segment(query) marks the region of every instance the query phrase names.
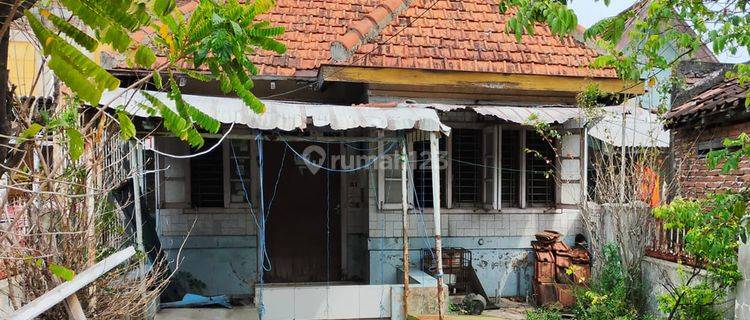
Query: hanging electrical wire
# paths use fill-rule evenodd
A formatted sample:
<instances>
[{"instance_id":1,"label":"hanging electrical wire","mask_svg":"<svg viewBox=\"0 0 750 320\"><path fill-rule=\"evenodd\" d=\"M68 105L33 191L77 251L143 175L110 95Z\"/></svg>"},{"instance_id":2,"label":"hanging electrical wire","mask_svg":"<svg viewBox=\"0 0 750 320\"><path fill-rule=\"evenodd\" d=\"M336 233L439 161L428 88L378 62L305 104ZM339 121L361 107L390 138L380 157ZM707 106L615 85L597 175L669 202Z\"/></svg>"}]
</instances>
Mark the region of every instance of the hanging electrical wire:
<instances>
[{"instance_id":1,"label":"hanging electrical wire","mask_svg":"<svg viewBox=\"0 0 750 320\"><path fill-rule=\"evenodd\" d=\"M186 155L176 155L160 151L155 148L151 148L150 150L159 155L175 159L187 159L197 157L208 153L212 151L220 145L223 144L222 143L231 132L234 127L235 123L232 122L229 129L225 132L223 136L213 145L207 149L203 151L194 154ZM136 138L138 144L144 145L143 140Z\"/></svg>"},{"instance_id":2,"label":"hanging electrical wire","mask_svg":"<svg viewBox=\"0 0 750 320\"><path fill-rule=\"evenodd\" d=\"M372 166L381 158L392 151L397 142L393 142L388 146L384 152L379 154L375 156L369 161L362 166L349 169L339 169L327 167L311 161L308 157L306 157L301 154L296 150L286 141L282 140L286 145L295 155L298 158L310 166L327 171L334 172L342 173L346 173L358 171L368 168Z\"/></svg>"}]
</instances>

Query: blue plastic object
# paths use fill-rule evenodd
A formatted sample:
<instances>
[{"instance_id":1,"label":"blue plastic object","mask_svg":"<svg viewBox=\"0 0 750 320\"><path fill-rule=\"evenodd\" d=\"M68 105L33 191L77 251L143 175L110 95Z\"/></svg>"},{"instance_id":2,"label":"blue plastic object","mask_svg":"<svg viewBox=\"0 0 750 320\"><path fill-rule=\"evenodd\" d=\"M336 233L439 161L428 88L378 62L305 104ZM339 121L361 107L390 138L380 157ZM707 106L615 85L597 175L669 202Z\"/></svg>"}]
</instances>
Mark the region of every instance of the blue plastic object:
<instances>
[{"instance_id":1,"label":"blue plastic object","mask_svg":"<svg viewBox=\"0 0 750 320\"><path fill-rule=\"evenodd\" d=\"M232 308L232 307L227 296L225 295L212 296L208 297L194 294L186 294L181 301L162 303L160 304L160 308L186 308L197 307L220 306L227 308Z\"/></svg>"}]
</instances>

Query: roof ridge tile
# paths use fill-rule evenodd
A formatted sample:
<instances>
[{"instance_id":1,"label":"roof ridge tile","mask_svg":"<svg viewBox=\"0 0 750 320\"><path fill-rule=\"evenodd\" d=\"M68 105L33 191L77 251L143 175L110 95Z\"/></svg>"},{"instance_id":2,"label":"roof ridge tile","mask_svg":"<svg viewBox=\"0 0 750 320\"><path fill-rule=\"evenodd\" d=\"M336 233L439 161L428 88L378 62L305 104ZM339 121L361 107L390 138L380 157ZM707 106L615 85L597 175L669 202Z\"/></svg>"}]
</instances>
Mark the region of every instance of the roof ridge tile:
<instances>
[{"instance_id":1,"label":"roof ridge tile","mask_svg":"<svg viewBox=\"0 0 750 320\"><path fill-rule=\"evenodd\" d=\"M365 42L369 41L374 38L397 16L412 3L413 0L385 0L374 8L371 12L367 14L360 20L352 24L352 25L342 37L332 43L330 47L331 57L335 62L343 62L350 58L357 48Z\"/></svg>"}]
</instances>

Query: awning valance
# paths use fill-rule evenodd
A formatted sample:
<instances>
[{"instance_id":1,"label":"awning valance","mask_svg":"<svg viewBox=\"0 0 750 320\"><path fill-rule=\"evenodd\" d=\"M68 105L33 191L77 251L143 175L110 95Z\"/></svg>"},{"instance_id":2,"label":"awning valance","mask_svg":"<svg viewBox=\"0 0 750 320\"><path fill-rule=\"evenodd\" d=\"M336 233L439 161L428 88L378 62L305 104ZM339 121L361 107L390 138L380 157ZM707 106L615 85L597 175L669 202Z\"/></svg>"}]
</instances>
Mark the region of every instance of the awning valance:
<instances>
[{"instance_id":1,"label":"awning valance","mask_svg":"<svg viewBox=\"0 0 750 320\"><path fill-rule=\"evenodd\" d=\"M235 98L182 94L183 99L189 104L223 123L232 123L243 124L254 129L291 131L297 129L304 129L310 124L315 127L329 127L334 130L344 130L358 128L375 128L389 130L402 130L415 129L423 131L439 131L448 135L451 128L441 123L435 110L403 107L387 108L363 107L268 100L262 100L266 107L266 113L256 114L245 105L241 99ZM139 90L124 92L125 88L103 93L102 103L114 101L108 105L112 108L122 105L127 105L126 112L141 117L149 117L148 113L138 105L148 102ZM147 91L165 104L171 109L176 110L174 105L165 92Z\"/></svg>"},{"instance_id":2,"label":"awning valance","mask_svg":"<svg viewBox=\"0 0 750 320\"><path fill-rule=\"evenodd\" d=\"M442 104L410 103L403 103L399 106L411 106L417 108L423 108L434 109L443 112L447 112L457 110L471 110L481 115L491 116L508 121L521 124L529 124L534 121L551 124L552 123L563 123L571 119L577 118L581 115L581 111L575 107L547 106L507 106L485 105L464 105Z\"/></svg>"}]
</instances>

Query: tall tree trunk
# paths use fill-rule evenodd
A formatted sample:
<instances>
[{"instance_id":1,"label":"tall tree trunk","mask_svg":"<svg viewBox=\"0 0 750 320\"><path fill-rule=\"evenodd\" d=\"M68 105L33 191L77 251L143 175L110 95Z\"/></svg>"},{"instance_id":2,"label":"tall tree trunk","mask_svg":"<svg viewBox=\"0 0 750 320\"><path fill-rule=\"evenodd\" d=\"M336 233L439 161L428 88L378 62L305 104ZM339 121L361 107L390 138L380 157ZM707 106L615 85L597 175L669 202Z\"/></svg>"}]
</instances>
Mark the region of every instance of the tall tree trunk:
<instances>
[{"instance_id":1,"label":"tall tree trunk","mask_svg":"<svg viewBox=\"0 0 750 320\"><path fill-rule=\"evenodd\" d=\"M9 147L10 139L7 137L12 136L11 127L11 107L7 98L8 92L8 58L9 32L5 33L0 40L0 136L0 160L0 164L6 165L12 153ZM5 166L0 167L0 179L6 171Z\"/></svg>"}]
</instances>

